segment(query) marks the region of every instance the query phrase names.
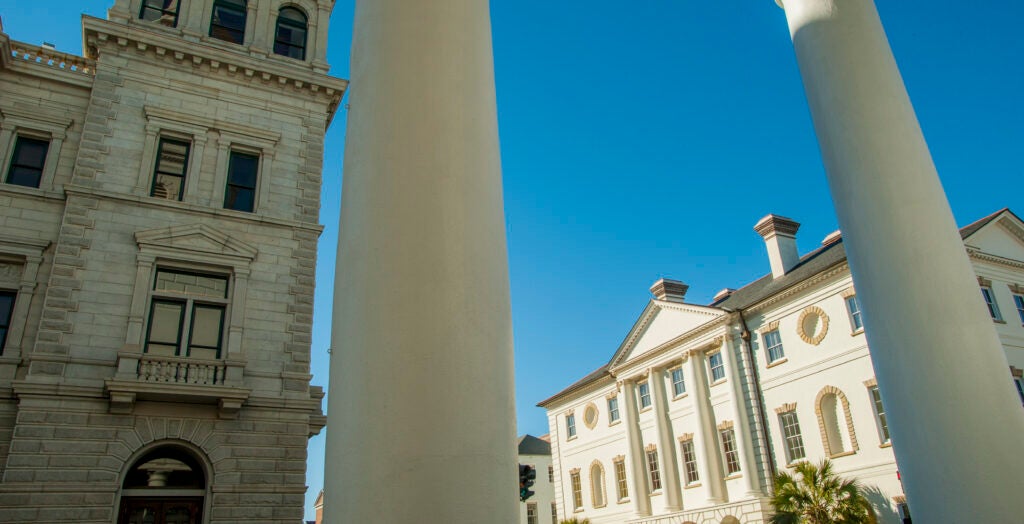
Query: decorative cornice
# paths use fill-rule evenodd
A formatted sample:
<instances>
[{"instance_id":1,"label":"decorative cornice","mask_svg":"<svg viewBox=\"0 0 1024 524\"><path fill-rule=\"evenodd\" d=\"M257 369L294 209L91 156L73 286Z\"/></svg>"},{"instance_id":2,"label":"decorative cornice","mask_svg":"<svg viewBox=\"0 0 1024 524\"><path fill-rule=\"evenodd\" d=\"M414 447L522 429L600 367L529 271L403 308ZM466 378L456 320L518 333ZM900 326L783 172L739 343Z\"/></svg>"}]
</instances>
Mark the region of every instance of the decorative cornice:
<instances>
[{"instance_id":1,"label":"decorative cornice","mask_svg":"<svg viewBox=\"0 0 1024 524\"><path fill-rule=\"evenodd\" d=\"M1013 366L1010 367L1011 373L1011 375L1016 378L1024 378L1024 370L1021 369Z\"/></svg>"},{"instance_id":2,"label":"decorative cornice","mask_svg":"<svg viewBox=\"0 0 1024 524\"><path fill-rule=\"evenodd\" d=\"M870 379L866 380L863 382L864 386L869 388L878 386L877 385L877 380L874 376Z\"/></svg>"},{"instance_id":3,"label":"decorative cornice","mask_svg":"<svg viewBox=\"0 0 1024 524\"><path fill-rule=\"evenodd\" d=\"M617 455L611 459L613 463L624 462L625 460L625 456L623 455Z\"/></svg>"},{"instance_id":4,"label":"decorative cornice","mask_svg":"<svg viewBox=\"0 0 1024 524\"><path fill-rule=\"evenodd\" d=\"M773 214L769 214L760 220L754 227L755 231L764 238L773 235L795 236L800 226L799 223L789 218Z\"/></svg>"},{"instance_id":5,"label":"decorative cornice","mask_svg":"<svg viewBox=\"0 0 1024 524\"><path fill-rule=\"evenodd\" d=\"M682 443L685 442L693 440L694 436L694 433L684 433L677 438L678 442Z\"/></svg>"},{"instance_id":6,"label":"decorative cornice","mask_svg":"<svg viewBox=\"0 0 1024 524\"><path fill-rule=\"evenodd\" d=\"M841 293L842 298L847 299L856 295L855 287L852 284L851 286L843 290Z\"/></svg>"},{"instance_id":7,"label":"decorative cornice","mask_svg":"<svg viewBox=\"0 0 1024 524\"><path fill-rule=\"evenodd\" d=\"M652 443L647 445L644 449L648 452L655 451L657 451L657 445L654 443Z\"/></svg>"},{"instance_id":8,"label":"decorative cornice","mask_svg":"<svg viewBox=\"0 0 1024 524\"><path fill-rule=\"evenodd\" d=\"M196 69L204 66L213 71L223 72L225 78L233 78L241 82L257 83L282 87L291 85L298 92L303 92L309 95L326 97L329 113L332 118L348 86L348 81L313 71L304 65L292 65L252 56L241 51L221 49L214 45L192 42L177 36L148 30L135 24L130 26L89 16L83 16L83 26L87 58L95 60L106 49L131 50L158 60Z\"/></svg>"},{"instance_id":9,"label":"decorative cornice","mask_svg":"<svg viewBox=\"0 0 1024 524\"><path fill-rule=\"evenodd\" d=\"M1012 284L1008 284L1008 287L1013 294L1024 295L1024 286L1014 283L1010 283Z\"/></svg>"},{"instance_id":10,"label":"decorative cornice","mask_svg":"<svg viewBox=\"0 0 1024 524\"><path fill-rule=\"evenodd\" d=\"M849 272L848 264L845 259L836 264L836 265L781 291L777 292L761 301L750 306L743 311L747 314L752 314L764 309L767 307L782 301L807 289L815 286L840 274Z\"/></svg>"},{"instance_id":11,"label":"decorative cornice","mask_svg":"<svg viewBox=\"0 0 1024 524\"><path fill-rule=\"evenodd\" d=\"M983 252L975 248L967 247L967 253L970 258L977 260L991 263L1016 269L1024 269L1024 261L1014 260Z\"/></svg>"},{"instance_id":12,"label":"decorative cornice","mask_svg":"<svg viewBox=\"0 0 1024 524\"><path fill-rule=\"evenodd\" d=\"M992 283L993 282L989 279L979 275L977 278L978 284L983 287L991 287Z\"/></svg>"},{"instance_id":13,"label":"decorative cornice","mask_svg":"<svg viewBox=\"0 0 1024 524\"><path fill-rule=\"evenodd\" d=\"M726 420L716 426L719 431L729 430L734 428L734 422L730 420Z\"/></svg>"},{"instance_id":14,"label":"decorative cornice","mask_svg":"<svg viewBox=\"0 0 1024 524\"><path fill-rule=\"evenodd\" d=\"M773 331L778 330L780 326L780 320L775 320L761 326L757 331L760 335L764 335L766 333Z\"/></svg>"}]
</instances>

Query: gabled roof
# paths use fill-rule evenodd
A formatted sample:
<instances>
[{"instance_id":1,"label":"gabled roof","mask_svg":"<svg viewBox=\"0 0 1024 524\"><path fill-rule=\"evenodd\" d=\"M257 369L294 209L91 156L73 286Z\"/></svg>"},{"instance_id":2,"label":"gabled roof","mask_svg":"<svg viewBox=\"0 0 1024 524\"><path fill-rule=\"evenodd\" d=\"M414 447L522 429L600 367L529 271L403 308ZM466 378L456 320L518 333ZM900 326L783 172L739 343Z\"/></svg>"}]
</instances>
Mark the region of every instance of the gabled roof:
<instances>
[{"instance_id":1,"label":"gabled roof","mask_svg":"<svg viewBox=\"0 0 1024 524\"><path fill-rule=\"evenodd\" d=\"M686 305L706 309L733 310L747 308L846 261L845 246L841 238L820 247L801 257L797 265L780 278L773 278L770 273L734 291L720 300L706 306ZM624 351L644 322L657 308L658 300L651 300L645 308L624 341L608 362L556 394L538 403L537 406L544 407L565 396L610 375L609 370ZM989 224L1005 216L1011 217L1019 224L1024 224L1020 218L1006 207L960 229L961 238L965 240Z\"/></svg>"},{"instance_id":2,"label":"gabled roof","mask_svg":"<svg viewBox=\"0 0 1024 524\"><path fill-rule=\"evenodd\" d=\"M549 442L540 439L540 438L528 434L519 438L518 443L518 455L551 455L551 446Z\"/></svg>"}]
</instances>

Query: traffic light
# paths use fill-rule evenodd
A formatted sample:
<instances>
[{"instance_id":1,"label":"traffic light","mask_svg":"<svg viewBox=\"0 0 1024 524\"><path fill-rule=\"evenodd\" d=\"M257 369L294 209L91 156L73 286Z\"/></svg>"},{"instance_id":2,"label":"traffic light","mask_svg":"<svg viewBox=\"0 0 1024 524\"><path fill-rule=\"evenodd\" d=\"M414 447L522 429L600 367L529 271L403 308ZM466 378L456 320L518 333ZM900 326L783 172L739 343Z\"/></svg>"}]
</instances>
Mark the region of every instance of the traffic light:
<instances>
[{"instance_id":1,"label":"traffic light","mask_svg":"<svg viewBox=\"0 0 1024 524\"><path fill-rule=\"evenodd\" d=\"M519 464L519 486L520 500L525 501L536 493L528 489L534 484L536 476L536 472L535 468L529 465Z\"/></svg>"}]
</instances>

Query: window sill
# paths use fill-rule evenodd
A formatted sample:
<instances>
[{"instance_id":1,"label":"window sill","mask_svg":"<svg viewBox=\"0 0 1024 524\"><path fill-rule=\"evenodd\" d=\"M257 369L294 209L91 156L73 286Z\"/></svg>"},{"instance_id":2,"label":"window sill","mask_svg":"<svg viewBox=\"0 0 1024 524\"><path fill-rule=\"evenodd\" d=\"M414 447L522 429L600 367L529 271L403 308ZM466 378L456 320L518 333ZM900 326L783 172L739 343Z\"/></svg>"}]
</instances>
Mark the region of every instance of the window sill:
<instances>
[{"instance_id":1,"label":"window sill","mask_svg":"<svg viewBox=\"0 0 1024 524\"><path fill-rule=\"evenodd\" d=\"M864 333L864 331L863 327L861 327L851 332L851 336L855 336L860 335Z\"/></svg>"},{"instance_id":2,"label":"window sill","mask_svg":"<svg viewBox=\"0 0 1024 524\"><path fill-rule=\"evenodd\" d=\"M566 439L567 442L572 441L577 439L579 437L576 435L572 435L574 436L568 436Z\"/></svg>"},{"instance_id":3,"label":"window sill","mask_svg":"<svg viewBox=\"0 0 1024 524\"><path fill-rule=\"evenodd\" d=\"M1006 324L1006 321L1001 319L995 319L994 317L993 321L994 323L1001 324Z\"/></svg>"},{"instance_id":4,"label":"window sill","mask_svg":"<svg viewBox=\"0 0 1024 524\"><path fill-rule=\"evenodd\" d=\"M620 504L625 504L630 503L630 499L627 497L628 498L623 498L618 500L617 503Z\"/></svg>"},{"instance_id":5,"label":"window sill","mask_svg":"<svg viewBox=\"0 0 1024 524\"><path fill-rule=\"evenodd\" d=\"M648 411L651 411L652 407L653 406L646 406L648 407L644 407L639 410L639 413L644 413Z\"/></svg>"},{"instance_id":6,"label":"window sill","mask_svg":"<svg viewBox=\"0 0 1024 524\"><path fill-rule=\"evenodd\" d=\"M742 472L737 472L725 477L724 480L728 481L729 480L739 479L743 477Z\"/></svg>"},{"instance_id":7,"label":"window sill","mask_svg":"<svg viewBox=\"0 0 1024 524\"><path fill-rule=\"evenodd\" d=\"M692 489L702 487L702 483L700 482L696 482L694 483L685 485L683 489Z\"/></svg>"},{"instance_id":8,"label":"window sill","mask_svg":"<svg viewBox=\"0 0 1024 524\"><path fill-rule=\"evenodd\" d=\"M713 381L710 385L710 387L713 387L724 383L728 380L724 378Z\"/></svg>"},{"instance_id":9,"label":"window sill","mask_svg":"<svg viewBox=\"0 0 1024 524\"><path fill-rule=\"evenodd\" d=\"M573 513L582 513L584 512L584 508L580 507L579 508L575 508L573 511Z\"/></svg>"},{"instance_id":10,"label":"window sill","mask_svg":"<svg viewBox=\"0 0 1024 524\"><path fill-rule=\"evenodd\" d=\"M879 445L879 448L891 448L892 446L892 444L890 440Z\"/></svg>"},{"instance_id":11,"label":"window sill","mask_svg":"<svg viewBox=\"0 0 1024 524\"><path fill-rule=\"evenodd\" d=\"M784 468L791 469L795 469L796 466L802 463L807 461L806 457L802 457L804 458L797 459L786 464Z\"/></svg>"},{"instance_id":12,"label":"window sill","mask_svg":"<svg viewBox=\"0 0 1024 524\"><path fill-rule=\"evenodd\" d=\"M829 455L828 459L834 459L848 456L856 454L856 450L848 450L850 451L845 451L834 454Z\"/></svg>"},{"instance_id":13,"label":"window sill","mask_svg":"<svg viewBox=\"0 0 1024 524\"><path fill-rule=\"evenodd\" d=\"M617 420L610 421L608 425L609 427L617 425L621 423L621 419L615 419Z\"/></svg>"},{"instance_id":14,"label":"window sill","mask_svg":"<svg viewBox=\"0 0 1024 524\"><path fill-rule=\"evenodd\" d=\"M672 398L672 401L674 401L685 398L689 396L689 392L685 392L681 394Z\"/></svg>"},{"instance_id":15,"label":"window sill","mask_svg":"<svg viewBox=\"0 0 1024 524\"><path fill-rule=\"evenodd\" d=\"M658 496L662 495L662 491L660 489L650 493L649 496L652 497Z\"/></svg>"},{"instance_id":16,"label":"window sill","mask_svg":"<svg viewBox=\"0 0 1024 524\"><path fill-rule=\"evenodd\" d=\"M766 368L771 368L785 363L788 362L788 358L782 358L771 362L766 365Z\"/></svg>"}]
</instances>

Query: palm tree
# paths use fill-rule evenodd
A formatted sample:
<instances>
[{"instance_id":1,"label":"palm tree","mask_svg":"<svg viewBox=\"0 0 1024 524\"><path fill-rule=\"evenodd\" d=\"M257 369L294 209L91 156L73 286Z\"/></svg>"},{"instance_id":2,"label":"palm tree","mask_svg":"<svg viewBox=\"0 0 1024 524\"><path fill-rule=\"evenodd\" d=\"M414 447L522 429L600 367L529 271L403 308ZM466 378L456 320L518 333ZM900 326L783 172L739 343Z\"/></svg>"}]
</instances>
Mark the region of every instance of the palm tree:
<instances>
[{"instance_id":1,"label":"palm tree","mask_svg":"<svg viewBox=\"0 0 1024 524\"><path fill-rule=\"evenodd\" d=\"M817 465L805 461L794 466L799 479L784 471L774 477L774 494L771 501L776 513L770 518L770 524L869 524L874 522L873 512L861 486L855 481L841 478L833 472L832 463L825 458Z\"/></svg>"},{"instance_id":2,"label":"palm tree","mask_svg":"<svg viewBox=\"0 0 1024 524\"><path fill-rule=\"evenodd\" d=\"M590 524L590 520L585 518L582 520L577 519L579 518L574 517L573 518L560 521L560 524Z\"/></svg>"}]
</instances>

